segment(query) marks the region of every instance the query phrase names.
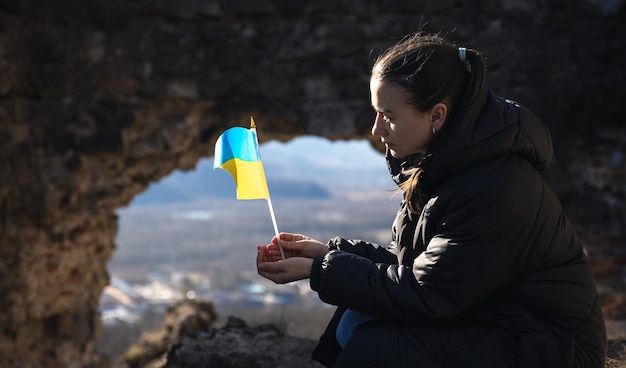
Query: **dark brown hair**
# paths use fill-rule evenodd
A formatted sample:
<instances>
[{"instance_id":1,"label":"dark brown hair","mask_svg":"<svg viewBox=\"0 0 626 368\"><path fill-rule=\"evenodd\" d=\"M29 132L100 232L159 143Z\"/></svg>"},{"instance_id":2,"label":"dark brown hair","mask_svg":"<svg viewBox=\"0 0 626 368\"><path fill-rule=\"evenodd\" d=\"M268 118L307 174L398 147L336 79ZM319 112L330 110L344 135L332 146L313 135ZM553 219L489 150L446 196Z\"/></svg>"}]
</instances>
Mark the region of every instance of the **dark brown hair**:
<instances>
[{"instance_id":1,"label":"dark brown hair","mask_svg":"<svg viewBox=\"0 0 626 368\"><path fill-rule=\"evenodd\" d=\"M463 113L479 95L485 84L486 66L484 58L478 51L469 48L464 51L465 60L462 60L462 53L459 48L439 35L428 35L418 32L407 36L387 50L377 58L372 68L371 78L394 83L406 90L409 103L416 109L423 112L432 108L436 103L443 102L448 106L448 112L443 129L450 129ZM419 179L422 173L421 168L413 168L409 178L399 186L404 193L404 198L411 211L416 213L420 212L419 195Z\"/></svg>"}]
</instances>

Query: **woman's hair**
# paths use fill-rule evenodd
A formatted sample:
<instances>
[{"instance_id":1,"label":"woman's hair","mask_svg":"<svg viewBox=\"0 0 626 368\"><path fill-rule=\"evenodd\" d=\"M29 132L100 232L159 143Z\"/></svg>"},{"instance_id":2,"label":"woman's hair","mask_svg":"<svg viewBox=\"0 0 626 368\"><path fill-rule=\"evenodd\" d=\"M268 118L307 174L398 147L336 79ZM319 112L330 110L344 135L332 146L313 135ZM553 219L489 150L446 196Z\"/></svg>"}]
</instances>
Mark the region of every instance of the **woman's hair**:
<instances>
[{"instance_id":1,"label":"woman's hair","mask_svg":"<svg viewBox=\"0 0 626 368\"><path fill-rule=\"evenodd\" d=\"M408 101L415 109L422 112L427 111L440 102L445 103L448 109L445 123L441 131L448 129L462 116L464 111L477 99L485 83L486 67L484 58L478 51L471 49L460 49L439 35L428 35L418 32L404 38L381 54L376 60L372 68L371 78L393 83L406 90ZM416 213L420 210L418 182L422 173L421 168L413 168L408 179L399 186L404 193L404 198L411 211Z\"/></svg>"}]
</instances>

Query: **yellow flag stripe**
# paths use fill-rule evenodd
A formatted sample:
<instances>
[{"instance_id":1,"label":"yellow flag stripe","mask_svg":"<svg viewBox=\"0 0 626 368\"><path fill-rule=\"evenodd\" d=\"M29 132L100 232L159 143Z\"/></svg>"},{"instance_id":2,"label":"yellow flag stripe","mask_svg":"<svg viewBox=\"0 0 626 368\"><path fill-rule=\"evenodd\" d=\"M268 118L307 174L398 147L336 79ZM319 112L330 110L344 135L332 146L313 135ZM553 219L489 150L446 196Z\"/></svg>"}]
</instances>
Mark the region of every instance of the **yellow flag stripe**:
<instances>
[{"instance_id":1,"label":"yellow flag stripe","mask_svg":"<svg viewBox=\"0 0 626 368\"><path fill-rule=\"evenodd\" d=\"M227 170L233 177L235 181L237 190L237 200L254 199L265 199L269 198L269 192L264 171L263 166L261 161L246 161L235 158L227 161L220 168Z\"/></svg>"}]
</instances>

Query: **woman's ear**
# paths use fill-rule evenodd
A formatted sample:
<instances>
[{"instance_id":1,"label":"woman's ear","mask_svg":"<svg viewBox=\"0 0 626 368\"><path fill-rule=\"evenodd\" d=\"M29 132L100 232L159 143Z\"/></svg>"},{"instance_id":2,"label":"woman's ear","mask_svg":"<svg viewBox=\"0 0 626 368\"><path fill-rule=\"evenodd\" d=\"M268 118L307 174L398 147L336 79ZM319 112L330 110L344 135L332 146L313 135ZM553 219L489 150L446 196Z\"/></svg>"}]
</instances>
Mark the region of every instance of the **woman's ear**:
<instances>
[{"instance_id":1,"label":"woman's ear","mask_svg":"<svg viewBox=\"0 0 626 368\"><path fill-rule=\"evenodd\" d=\"M441 102L435 105L431 110L431 119L432 128L436 131L440 131L443 126L445 122L447 115L447 105Z\"/></svg>"}]
</instances>

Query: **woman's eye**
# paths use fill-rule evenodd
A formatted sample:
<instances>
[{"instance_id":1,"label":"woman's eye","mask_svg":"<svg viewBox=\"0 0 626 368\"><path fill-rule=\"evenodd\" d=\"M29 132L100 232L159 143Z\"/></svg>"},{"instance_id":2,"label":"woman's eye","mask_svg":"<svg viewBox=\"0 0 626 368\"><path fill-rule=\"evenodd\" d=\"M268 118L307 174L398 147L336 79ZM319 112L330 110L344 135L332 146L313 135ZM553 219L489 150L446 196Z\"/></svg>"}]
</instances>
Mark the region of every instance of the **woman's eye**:
<instances>
[{"instance_id":1,"label":"woman's eye","mask_svg":"<svg viewBox=\"0 0 626 368\"><path fill-rule=\"evenodd\" d=\"M383 115L383 121L384 121L389 124L391 123L391 118L390 120L387 116Z\"/></svg>"}]
</instances>

